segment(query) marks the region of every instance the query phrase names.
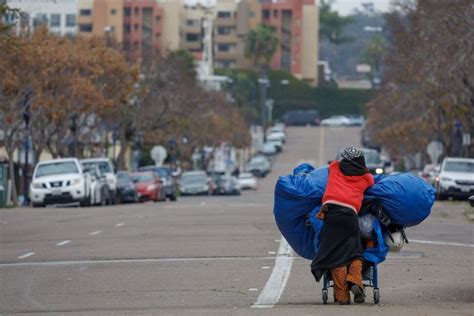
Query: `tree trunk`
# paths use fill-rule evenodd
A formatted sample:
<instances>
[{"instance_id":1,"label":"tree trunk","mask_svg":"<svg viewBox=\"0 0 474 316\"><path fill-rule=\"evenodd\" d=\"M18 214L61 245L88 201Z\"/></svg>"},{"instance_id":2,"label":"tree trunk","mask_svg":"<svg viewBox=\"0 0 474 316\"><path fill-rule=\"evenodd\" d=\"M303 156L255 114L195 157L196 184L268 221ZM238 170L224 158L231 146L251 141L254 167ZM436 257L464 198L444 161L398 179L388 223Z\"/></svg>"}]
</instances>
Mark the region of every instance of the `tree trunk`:
<instances>
[{"instance_id":1,"label":"tree trunk","mask_svg":"<svg viewBox=\"0 0 474 316\"><path fill-rule=\"evenodd\" d=\"M18 206L18 202L16 186L16 182L14 170L13 151L7 150L7 153L9 161L9 173L11 181L11 188L12 186L11 193L11 199L14 206Z\"/></svg>"},{"instance_id":2,"label":"tree trunk","mask_svg":"<svg viewBox=\"0 0 474 316\"><path fill-rule=\"evenodd\" d=\"M125 170L125 156L127 148L126 130L126 126L120 126L119 129L120 149L117 159L117 163L119 170Z\"/></svg>"}]
</instances>

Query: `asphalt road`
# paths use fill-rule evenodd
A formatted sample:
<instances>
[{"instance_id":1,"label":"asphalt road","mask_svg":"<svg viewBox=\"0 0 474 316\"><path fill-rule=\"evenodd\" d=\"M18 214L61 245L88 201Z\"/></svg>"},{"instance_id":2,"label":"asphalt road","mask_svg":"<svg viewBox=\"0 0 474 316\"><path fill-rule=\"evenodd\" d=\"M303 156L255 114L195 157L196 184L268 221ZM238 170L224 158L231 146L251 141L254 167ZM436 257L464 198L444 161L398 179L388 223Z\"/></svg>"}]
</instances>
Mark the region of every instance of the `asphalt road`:
<instances>
[{"instance_id":1,"label":"asphalt road","mask_svg":"<svg viewBox=\"0 0 474 316\"><path fill-rule=\"evenodd\" d=\"M314 281L309 270L309 261L296 257L286 248L273 219L273 188L278 176L289 172L299 163L304 161L319 165L335 157L338 148L359 144L359 128L291 128L288 132L288 141L283 153L276 158L273 172L259 183L259 190L245 193L239 197L198 197L180 198L178 202L154 203L87 208L38 209L24 208L0 210L0 313L72 313L110 315L122 314L197 315L296 315L364 315L368 314L453 315L472 315L474 310L473 227L462 214L468 203L452 202L436 203L431 216L420 225L407 231L411 243L403 248L402 252L393 254L379 267L381 302L377 307L372 304L371 289L367 290L367 303L357 306L322 305L321 286Z\"/></svg>"}]
</instances>

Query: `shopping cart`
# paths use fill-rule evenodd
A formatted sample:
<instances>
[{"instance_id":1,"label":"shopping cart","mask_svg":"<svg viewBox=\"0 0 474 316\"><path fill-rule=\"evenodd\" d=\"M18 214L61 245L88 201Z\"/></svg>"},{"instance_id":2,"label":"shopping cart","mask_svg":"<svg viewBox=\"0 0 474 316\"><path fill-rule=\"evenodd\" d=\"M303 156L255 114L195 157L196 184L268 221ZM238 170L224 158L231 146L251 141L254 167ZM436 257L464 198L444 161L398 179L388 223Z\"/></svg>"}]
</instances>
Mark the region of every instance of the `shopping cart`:
<instances>
[{"instance_id":1,"label":"shopping cart","mask_svg":"<svg viewBox=\"0 0 474 316\"><path fill-rule=\"evenodd\" d=\"M373 300L374 304L378 304L380 299L379 292L378 284L378 280L377 265L372 263L368 261L364 261L363 270L362 269L363 282L364 288L371 287L373 288ZM333 282L330 271L328 269L323 276L323 280L322 299L324 304L327 304L328 300L328 289L333 287ZM336 302L335 296L334 301Z\"/></svg>"}]
</instances>

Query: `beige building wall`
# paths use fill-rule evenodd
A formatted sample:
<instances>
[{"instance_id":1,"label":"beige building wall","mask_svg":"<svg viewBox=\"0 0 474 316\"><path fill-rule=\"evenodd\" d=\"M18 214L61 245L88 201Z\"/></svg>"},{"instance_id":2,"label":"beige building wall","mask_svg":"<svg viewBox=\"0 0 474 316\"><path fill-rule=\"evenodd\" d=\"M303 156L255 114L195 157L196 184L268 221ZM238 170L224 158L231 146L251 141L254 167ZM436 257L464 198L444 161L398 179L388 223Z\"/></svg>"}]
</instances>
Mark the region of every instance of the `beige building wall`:
<instances>
[{"instance_id":1,"label":"beige building wall","mask_svg":"<svg viewBox=\"0 0 474 316\"><path fill-rule=\"evenodd\" d=\"M107 35L112 36L120 44L123 40L123 0L80 0L78 3L78 14L77 21L79 34L87 36L103 36ZM81 25L92 25L92 31L81 31ZM81 15L81 10L92 10L92 15ZM109 33L106 32L106 26Z\"/></svg>"},{"instance_id":2,"label":"beige building wall","mask_svg":"<svg viewBox=\"0 0 474 316\"><path fill-rule=\"evenodd\" d=\"M319 57L318 49L319 37L319 7L316 5L303 5L303 23L302 46L302 71L301 75L302 79L313 85L317 85L318 81L318 67L317 65Z\"/></svg>"},{"instance_id":3,"label":"beige building wall","mask_svg":"<svg viewBox=\"0 0 474 316\"><path fill-rule=\"evenodd\" d=\"M181 22L181 29L183 35L181 39L181 43L180 47L192 51L202 51L203 31L203 20L206 15L206 8L200 5L189 7L185 7L184 12L184 16ZM189 39L191 36L192 40Z\"/></svg>"},{"instance_id":4,"label":"beige building wall","mask_svg":"<svg viewBox=\"0 0 474 316\"><path fill-rule=\"evenodd\" d=\"M182 32L180 31L181 21L185 18L184 5L184 0L156 0L159 6L164 9L163 34L163 43L165 52L177 50L180 48Z\"/></svg>"}]
</instances>

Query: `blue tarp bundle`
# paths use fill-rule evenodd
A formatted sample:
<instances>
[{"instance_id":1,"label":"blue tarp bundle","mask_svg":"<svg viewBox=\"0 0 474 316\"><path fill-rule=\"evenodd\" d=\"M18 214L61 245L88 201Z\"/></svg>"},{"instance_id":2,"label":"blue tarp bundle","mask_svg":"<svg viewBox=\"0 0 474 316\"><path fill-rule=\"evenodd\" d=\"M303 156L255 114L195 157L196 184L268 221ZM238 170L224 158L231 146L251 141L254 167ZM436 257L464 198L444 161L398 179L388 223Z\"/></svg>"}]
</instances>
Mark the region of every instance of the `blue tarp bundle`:
<instances>
[{"instance_id":1,"label":"blue tarp bundle","mask_svg":"<svg viewBox=\"0 0 474 316\"><path fill-rule=\"evenodd\" d=\"M323 222L313 217L319 210L327 182L328 168L324 167L316 169L308 164L303 164L294 169L293 174L280 177L275 187L275 197L274 214L278 228L291 246L301 256L310 260L315 257L319 240L319 235ZM405 227L417 225L429 215L434 201L434 189L421 179L410 174L400 174L391 176L377 176L375 185L366 192L365 199L376 199L381 203L393 222ZM383 261L388 250L383 241L383 232L380 223L376 219L374 226L378 241L378 248L367 249L364 255L370 262L379 263Z\"/></svg>"}]
</instances>

